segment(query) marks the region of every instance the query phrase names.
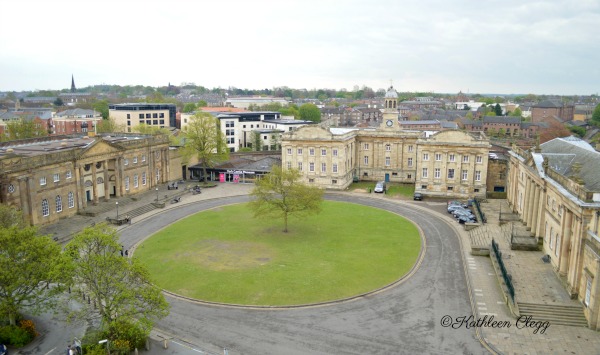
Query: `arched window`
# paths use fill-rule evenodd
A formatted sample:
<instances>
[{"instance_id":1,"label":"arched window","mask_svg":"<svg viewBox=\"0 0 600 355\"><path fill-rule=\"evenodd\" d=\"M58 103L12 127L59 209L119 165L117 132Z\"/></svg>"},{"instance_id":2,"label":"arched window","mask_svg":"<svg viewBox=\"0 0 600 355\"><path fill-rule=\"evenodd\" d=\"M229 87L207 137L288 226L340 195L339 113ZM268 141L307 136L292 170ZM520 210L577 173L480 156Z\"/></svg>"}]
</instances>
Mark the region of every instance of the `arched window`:
<instances>
[{"instance_id":1,"label":"arched window","mask_svg":"<svg viewBox=\"0 0 600 355\"><path fill-rule=\"evenodd\" d=\"M49 205L47 200L45 199L43 199L42 202L42 215L45 216L49 216Z\"/></svg>"},{"instance_id":2,"label":"arched window","mask_svg":"<svg viewBox=\"0 0 600 355\"><path fill-rule=\"evenodd\" d=\"M56 196L55 201L56 211L57 213L62 211L62 200L61 196Z\"/></svg>"},{"instance_id":3,"label":"arched window","mask_svg":"<svg viewBox=\"0 0 600 355\"><path fill-rule=\"evenodd\" d=\"M68 195L68 206L69 208L73 208L74 206L74 196L73 192L69 192Z\"/></svg>"},{"instance_id":4,"label":"arched window","mask_svg":"<svg viewBox=\"0 0 600 355\"><path fill-rule=\"evenodd\" d=\"M550 241L549 246L551 250L553 247L554 242L553 227L551 227L550 232Z\"/></svg>"}]
</instances>

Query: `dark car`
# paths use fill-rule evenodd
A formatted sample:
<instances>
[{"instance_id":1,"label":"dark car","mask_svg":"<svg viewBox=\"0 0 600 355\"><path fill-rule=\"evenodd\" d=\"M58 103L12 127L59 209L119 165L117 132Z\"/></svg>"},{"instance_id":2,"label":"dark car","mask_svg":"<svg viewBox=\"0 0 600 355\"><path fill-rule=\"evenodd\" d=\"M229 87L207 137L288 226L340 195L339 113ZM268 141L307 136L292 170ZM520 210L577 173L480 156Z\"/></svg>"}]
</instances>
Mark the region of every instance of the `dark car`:
<instances>
[{"instance_id":1,"label":"dark car","mask_svg":"<svg viewBox=\"0 0 600 355\"><path fill-rule=\"evenodd\" d=\"M476 216L469 211L465 211L457 210L452 213L455 218L464 217L470 218L471 219L476 220Z\"/></svg>"},{"instance_id":2,"label":"dark car","mask_svg":"<svg viewBox=\"0 0 600 355\"><path fill-rule=\"evenodd\" d=\"M469 210L465 207L458 205L449 205L447 209L448 213L452 213L457 210L467 211Z\"/></svg>"},{"instance_id":3,"label":"dark car","mask_svg":"<svg viewBox=\"0 0 600 355\"><path fill-rule=\"evenodd\" d=\"M474 223L477 221L475 220L465 216L459 216L457 219L460 224L470 223Z\"/></svg>"},{"instance_id":4,"label":"dark car","mask_svg":"<svg viewBox=\"0 0 600 355\"><path fill-rule=\"evenodd\" d=\"M420 193L414 193L413 199L415 200L419 200L419 201L423 199L423 195Z\"/></svg>"}]
</instances>

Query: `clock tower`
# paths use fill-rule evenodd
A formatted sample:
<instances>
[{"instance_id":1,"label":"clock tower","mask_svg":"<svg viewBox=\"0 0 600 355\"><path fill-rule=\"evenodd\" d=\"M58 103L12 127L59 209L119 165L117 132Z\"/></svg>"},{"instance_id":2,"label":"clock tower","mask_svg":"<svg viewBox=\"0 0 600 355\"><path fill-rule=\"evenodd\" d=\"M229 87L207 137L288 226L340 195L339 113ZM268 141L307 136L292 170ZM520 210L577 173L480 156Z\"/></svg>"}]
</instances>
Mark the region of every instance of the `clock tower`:
<instances>
[{"instance_id":1,"label":"clock tower","mask_svg":"<svg viewBox=\"0 0 600 355\"><path fill-rule=\"evenodd\" d=\"M398 116L399 118L398 103L398 95L395 89L391 85L387 91L385 95L385 104L383 114L383 120L381 126L382 129L399 129Z\"/></svg>"}]
</instances>

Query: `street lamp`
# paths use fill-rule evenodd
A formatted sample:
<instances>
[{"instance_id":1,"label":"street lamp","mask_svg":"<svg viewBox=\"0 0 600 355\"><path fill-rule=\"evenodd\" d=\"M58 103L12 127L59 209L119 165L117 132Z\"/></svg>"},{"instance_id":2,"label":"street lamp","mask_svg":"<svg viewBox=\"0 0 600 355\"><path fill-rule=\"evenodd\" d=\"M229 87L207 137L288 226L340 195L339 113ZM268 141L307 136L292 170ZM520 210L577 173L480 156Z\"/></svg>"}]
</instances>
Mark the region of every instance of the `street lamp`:
<instances>
[{"instance_id":1,"label":"street lamp","mask_svg":"<svg viewBox=\"0 0 600 355\"><path fill-rule=\"evenodd\" d=\"M156 194L156 201L158 202L159 199L158 194L158 189L159 191L158 187L155 188Z\"/></svg>"},{"instance_id":2,"label":"street lamp","mask_svg":"<svg viewBox=\"0 0 600 355\"><path fill-rule=\"evenodd\" d=\"M109 339L103 339L105 340L101 340L97 343L101 344L106 343L107 353L108 354L110 355L108 340Z\"/></svg>"},{"instance_id":3,"label":"street lamp","mask_svg":"<svg viewBox=\"0 0 600 355\"><path fill-rule=\"evenodd\" d=\"M119 217L118 209L118 205L119 205L118 201L114 203L116 204L116 209L117 213L116 217L117 221Z\"/></svg>"}]
</instances>

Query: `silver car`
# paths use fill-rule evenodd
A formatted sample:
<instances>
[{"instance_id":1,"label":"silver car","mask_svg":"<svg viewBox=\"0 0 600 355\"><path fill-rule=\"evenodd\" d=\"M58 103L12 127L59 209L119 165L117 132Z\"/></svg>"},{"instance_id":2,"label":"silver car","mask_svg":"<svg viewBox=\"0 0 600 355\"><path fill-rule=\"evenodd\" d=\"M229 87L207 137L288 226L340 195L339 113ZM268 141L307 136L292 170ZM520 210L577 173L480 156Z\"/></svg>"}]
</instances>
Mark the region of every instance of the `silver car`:
<instances>
[{"instance_id":1,"label":"silver car","mask_svg":"<svg viewBox=\"0 0 600 355\"><path fill-rule=\"evenodd\" d=\"M380 181L379 183L378 181L373 191L376 193L385 193L386 189L386 184L384 181Z\"/></svg>"}]
</instances>

